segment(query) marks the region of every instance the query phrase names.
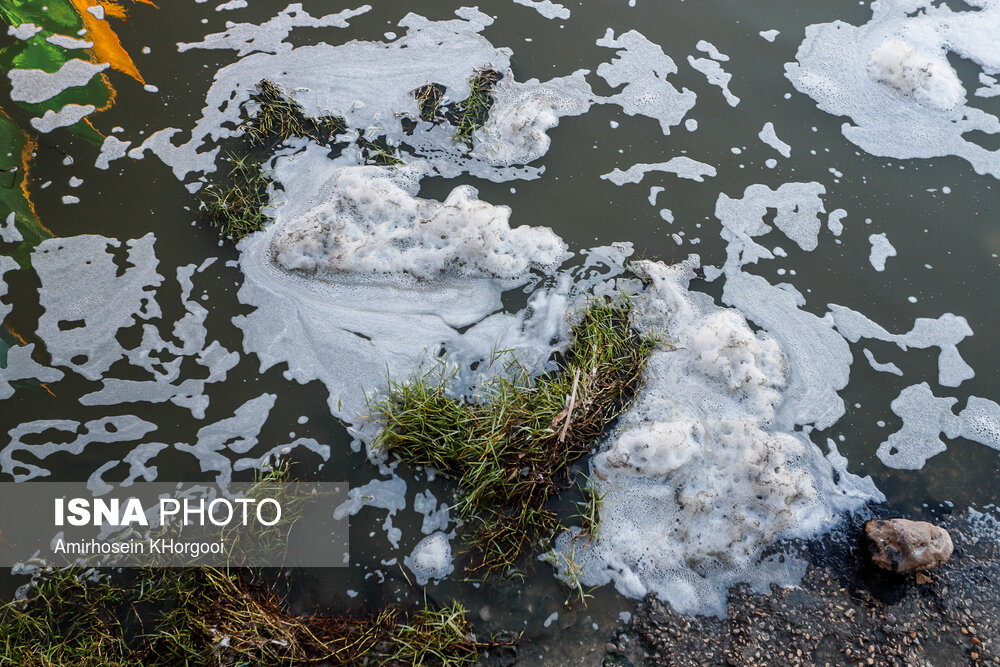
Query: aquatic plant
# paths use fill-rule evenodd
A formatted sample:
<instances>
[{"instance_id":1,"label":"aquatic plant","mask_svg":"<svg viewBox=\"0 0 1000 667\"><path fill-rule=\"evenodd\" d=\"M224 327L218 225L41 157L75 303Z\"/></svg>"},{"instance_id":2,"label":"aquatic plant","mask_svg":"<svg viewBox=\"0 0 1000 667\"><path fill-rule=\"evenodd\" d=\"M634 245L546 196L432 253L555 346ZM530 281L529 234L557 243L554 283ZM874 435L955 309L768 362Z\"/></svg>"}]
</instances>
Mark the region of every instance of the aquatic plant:
<instances>
[{"instance_id":1,"label":"aquatic plant","mask_svg":"<svg viewBox=\"0 0 1000 667\"><path fill-rule=\"evenodd\" d=\"M200 195L205 216L210 223L219 230L220 234L237 241L250 234L261 230L272 218L263 211L268 202L267 190L272 181L265 174L261 163L249 158L232 155L228 158L232 166L227 175L227 182L209 184L202 191Z\"/></svg>"},{"instance_id":2,"label":"aquatic plant","mask_svg":"<svg viewBox=\"0 0 1000 667\"><path fill-rule=\"evenodd\" d=\"M469 571L512 573L518 558L538 540L546 540L562 525L549 503L568 483L571 464L589 452L589 448L624 410L634 394L655 341L638 333L632 326L632 304L623 296L617 303L605 298L592 300L572 329L572 339L556 371L533 378L515 362L491 380L472 398L458 398L448 394L450 376L437 370L408 382L391 382L387 393L372 402L373 413L384 425L374 445L413 466L427 466L459 481L458 509L470 532L478 557Z\"/></svg>"},{"instance_id":3,"label":"aquatic plant","mask_svg":"<svg viewBox=\"0 0 1000 667\"><path fill-rule=\"evenodd\" d=\"M457 129L452 137L456 143L464 143L467 147L472 148L475 132L485 124L494 101L493 89L503 76L498 70L487 67L480 69L476 69L469 81L470 92L466 98L454 104L444 104L446 88L438 83L430 83L415 89L412 93L417 103L420 120L437 124L446 121Z\"/></svg>"},{"instance_id":4,"label":"aquatic plant","mask_svg":"<svg viewBox=\"0 0 1000 667\"><path fill-rule=\"evenodd\" d=\"M288 96L279 86L265 79L258 83L257 90L251 97L251 102L243 108L255 107L255 111L249 119L240 125L245 140L252 146L262 145L272 148L294 137L311 139L322 144L332 144L338 134L343 133L347 128L346 121L340 116L308 117L303 111L300 105Z\"/></svg>"},{"instance_id":5,"label":"aquatic plant","mask_svg":"<svg viewBox=\"0 0 1000 667\"><path fill-rule=\"evenodd\" d=\"M485 124L494 101L493 90L495 85L502 77L502 73L490 68L485 68L476 71L474 75L470 80L470 93L468 97L455 105L452 122L456 127L455 141L464 143L471 148L473 141L474 133Z\"/></svg>"},{"instance_id":6,"label":"aquatic plant","mask_svg":"<svg viewBox=\"0 0 1000 667\"><path fill-rule=\"evenodd\" d=\"M418 105L420 119L427 122L439 122L445 118L441 112L441 108L444 98L444 94L446 89L443 85L435 83L430 83L416 89L413 93Z\"/></svg>"},{"instance_id":7,"label":"aquatic plant","mask_svg":"<svg viewBox=\"0 0 1000 667\"><path fill-rule=\"evenodd\" d=\"M204 217L224 236L236 241L263 228L272 218L263 211L268 203L268 188L274 182L266 173L265 166L276 148L294 138L304 138L332 148L347 146L338 143L337 138L348 129L343 117L332 115L316 117L307 116L300 105L275 83L263 78L258 84L249 101L242 106L247 119L239 126L243 146L229 153L228 160L232 166L223 181L209 184L200 192ZM404 163L382 138L367 139L362 131L356 141L365 163L390 167Z\"/></svg>"},{"instance_id":8,"label":"aquatic plant","mask_svg":"<svg viewBox=\"0 0 1000 667\"><path fill-rule=\"evenodd\" d=\"M386 609L367 617L325 616L292 617L284 608L278 595L254 580L249 571L208 568L178 570L146 569L97 577L92 570L52 569L38 574L26 598L0 607L0 664L27 667L172 667L179 665L290 665L320 662L333 665L381 664L458 666L473 663L482 649L514 642L478 642L471 633L466 611L457 601L439 609L425 607L408 617L399 609Z\"/></svg>"}]
</instances>

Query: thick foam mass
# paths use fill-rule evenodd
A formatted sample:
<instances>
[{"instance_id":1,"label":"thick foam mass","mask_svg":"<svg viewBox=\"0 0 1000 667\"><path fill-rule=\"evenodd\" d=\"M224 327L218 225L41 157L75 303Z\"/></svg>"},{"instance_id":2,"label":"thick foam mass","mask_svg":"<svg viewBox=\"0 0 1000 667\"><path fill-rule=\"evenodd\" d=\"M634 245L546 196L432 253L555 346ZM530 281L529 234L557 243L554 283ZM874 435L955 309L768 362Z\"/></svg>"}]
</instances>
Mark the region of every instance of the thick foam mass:
<instances>
[{"instance_id":1,"label":"thick foam mass","mask_svg":"<svg viewBox=\"0 0 1000 667\"><path fill-rule=\"evenodd\" d=\"M1000 34L1000 2L989 0L974 1L975 11L953 11L947 5L926 0L878 0L872 3L872 19L860 28L841 21L809 26L794 62L786 65L786 75L797 89L813 98L822 111L852 119L841 128L846 138L873 155L906 159L955 155L968 161L978 173L1000 177L1000 155L962 136L977 130L991 135L1000 132L1000 118L966 103L966 92L947 58L952 52L979 67L983 76L1000 74L1000 54L995 48L995 35Z\"/></svg>"},{"instance_id":2,"label":"thick foam mass","mask_svg":"<svg viewBox=\"0 0 1000 667\"><path fill-rule=\"evenodd\" d=\"M738 310L717 307L708 296L686 290L699 260L696 256L674 267L645 262L641 265L653 285L633 300L640 312L639 327L649 331L666 331L671 345L654 351L639 397L591 463L591 478L602 498L600 531L593 540L568 532L557 538L557 550L581 567L581 580L590 586L613 581L619 592L634 598L654 592L680 612L724 615L728 587L737 582L792 584L801 574L801 563L761 560L762 550L780 537L807 536L834 521L838 513L877 493L871 485L842 471L843 487L833 484L833 466L803 434L771 427L788 386L788 364L776 340L765 332L754 333Z\"/></svg>"},{"instance_id":3,"label":"thick foam mass","mask_svg":"<svg viewBox=\"0 0 1000 667\"><path fill-rule=\"evenodd\" d=\"M288 362L287 376L303 383L318 378L328 387L331 411L349 421L365 411L365 395L383 388L387 378L404 379L444 351L462 372L456 382L471 381L470 365L489 359L492 349L518 350L531 369L548 358L552 339L565 329L565 311L574 294L586 291L591 283L586 279L575 281L570 273L557 275L551 288L535 290L526 310L514 314L501 312L501 292L530 281L532 269L550 271L567 256L561 240L546 228L509 228L509 209L477 200L471 188L458 188L445 203L419 199L400 185L400 169L340 165L328 159L325 150L312 147L297 155L279 159L275 173L284 190L276 194L276 220L267 230L242 241L240 264L246 279L238 294L241 302L257 307L253 313L233 320L244 330L244 348L257 354L264 369L280 362ZM600 279L599 262L619 266L631 249L621 248L590 255L581 270ZM370 253L363 245L368 234L383 240ZM341 258L341 243L349 246L356 241L358 250ZM382 209L382 196L391 205Z\"/></svg>"},{"instance_id":4,"label":"thick foam mass","mask_svg":"<svg viewBox=\"0 0 1000 667\"><path fill-rule=\"evenodd\" d=\"M286 221L274 234L271 241L276 264L286 270L310 274L405 274L425 280L444 275L490 277L506 280L523 278L530 269L552 270L569 257L565 243L548 228L509 227L510 208L482 202L472 186L459 186L442 202L418 198L404 187L407 179L395 177L395 171L373 166L336 168L324 186L329 198L300 216Z\"/></svg>"}]
</instances>

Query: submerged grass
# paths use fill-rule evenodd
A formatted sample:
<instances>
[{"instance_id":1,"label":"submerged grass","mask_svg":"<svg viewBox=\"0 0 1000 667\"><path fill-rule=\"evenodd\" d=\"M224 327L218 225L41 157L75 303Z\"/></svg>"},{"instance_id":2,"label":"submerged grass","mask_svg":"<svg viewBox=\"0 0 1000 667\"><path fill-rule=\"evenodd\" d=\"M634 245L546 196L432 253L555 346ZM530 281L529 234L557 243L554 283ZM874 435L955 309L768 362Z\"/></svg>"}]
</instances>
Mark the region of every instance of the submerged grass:
<instances>
[{"instance_id":1,"label":"submerged grass","mask_svg":"<svg viewBox=\"0 0 1000 667\"><path fill-rule=\"evenodd\" d=\"M489 68L484 68L475 72L469 83L470 87L470 94L466 99L458 103L454 110L455 119L453 122L456 127L455 141L464 143L471 149L475 132L484 125L494 101L493 88L502 76L499 71Z\"/></svg>"},{"instance_id":2,"label":"submerged grass","mask_svg":"<svg viewBox=\"0 0 1000 667\"><path fill-rule=\"evenodd\" d=\"M412 93L417 103L420 120L437 124L446 121L456 128L453 138L456 143L464 143L468 148L472 148L475 132L485 124L494 101L494 88L503 76L498 70L487 67L475 70L469 81L470 93L466 98L452 105L444 105L446 87L437 83L430 83L415 89Z\"/></svg>"},{"instance_id":3,"label":"submerged grass","mask_svg":"<svg viewBox=\"0 0 1000 667\"><path fill-rule=\"evenodd\" d=\"M243 105L243 114L248 118L238 127L243 146L229 154L230 170L221 181L205 186L200 195L204 216L222 235L236 241L263 228L272 219L263 211L268 203L268 189L272 182L265 172L264 166L278 147L295 138L305 138L331 148L347 146L337 138L348 130L344 117L331 115L316 117L306 115L301 106L276 84L265 79L259 82L249 102ZM384 166L404 164L397 153L388 146L383 138L367 139L362 132L356 141L365 163Z\"/></svg>"},{"instance_id":4,"label":"submerged grass","mask_svg":"<svg viewBox=\"0 0 1000 667\"><path fill-rule=\"evenodd\" d=\"M424 608L407 617L393 608L364 618L319 616L295 617L286 612L276 594L251 581L245 572L204 568L183 570L146 569L124 582L125 575L106 576L98 580L86 579L80 570L56 569L41 573L26 599L0 607L0 664L24 667L163 667L219 665L295 665L320 662L329 665L426 665L456 666L474 663L482 649L512 642L478 642L471 633L465 609L457 602L439 609Z\"/></svg>"},{"instance_id":5,"label":"submerged grass","mask_svg":"<svg viewBox=\"0 0 1000 667\"><path fill-rule=\"evenodd\" d=\"M439 373L426 375L411 382L390 384L388 393L373 404L374 413L384 424L375 445L411 465L430 467L459 481L458 510L463 521L471 526L471 540L477 555L469 571L513 573L518 557L539 540L547 539L562 525L549 503L568 484L570 464L582 457L627 406L635 392L655 341L636 332L632 325L632 305L624 298L616 303L604 298L592 301L572 330L572 341L560 362L560 370L532 378L522 369L494 378L470 401L448 395L449 378Z\"/></svg>"}]
</instances>

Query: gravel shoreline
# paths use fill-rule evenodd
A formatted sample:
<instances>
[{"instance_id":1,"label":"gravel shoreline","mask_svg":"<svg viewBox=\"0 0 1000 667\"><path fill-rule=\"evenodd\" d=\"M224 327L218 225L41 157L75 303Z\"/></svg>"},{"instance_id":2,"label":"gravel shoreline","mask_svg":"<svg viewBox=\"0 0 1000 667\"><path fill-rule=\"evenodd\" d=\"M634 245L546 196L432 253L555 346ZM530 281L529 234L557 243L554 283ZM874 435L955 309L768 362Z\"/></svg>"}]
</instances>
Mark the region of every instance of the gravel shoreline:
<instances>
[{"instance_id":1,"label":"gravel shoreline","mask_svg":"<svg viewBox=\"0 0 1000 667\"><path fill-rule=\"evenodd\" d=\"M948 529L956 548L950 562L932 571L919 584L915 575L886 575L870 567L856 543L862 520L854 518L824 540L799 545L810 565L800 586L758 595L744 586L731 590L727 618L684 617L652 596L643 601L627 627L610 638L603 666L674 665L746 665L1000 665L1000 638L996 629L1000 613L1000 525L993 514L972 511L953 516L929 511L926 517L906 517L931 521ZM881 507L872 507L872 513L881 517L898 516Z\"/></svg>"}]
</instances>

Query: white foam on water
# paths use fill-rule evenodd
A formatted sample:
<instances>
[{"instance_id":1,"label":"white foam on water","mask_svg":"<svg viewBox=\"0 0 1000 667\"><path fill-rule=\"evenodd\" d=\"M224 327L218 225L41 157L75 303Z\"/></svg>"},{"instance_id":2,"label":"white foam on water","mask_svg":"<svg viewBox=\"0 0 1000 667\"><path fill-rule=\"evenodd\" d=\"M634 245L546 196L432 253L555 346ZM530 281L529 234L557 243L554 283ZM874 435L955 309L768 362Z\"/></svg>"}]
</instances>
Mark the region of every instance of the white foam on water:
<instances>
[{"instance_id":1,"label":"white foam on water","mask_svg":"<svg viewBox=\"0 0 1000 667\"><path fill-rule=\"evenodd\" d=\"M6 243L19 243L23 241L23 237L20 231L16 227L16 212L11 211L5 219L0 224L0 240ZM0 259L0 280L5 270L9 270L17 266L9 263L14 261L9 257L5 255L5 259ZM0 297L4 294L0 292ZM0 317L0 322L2 322L2 317ZM4 268L6 262L7 268Z\"/></svg>"},{"instance_id":2,"label":"white foam on water","mask_svg":"<svg viewBox=\"0 0 1000 667\"><path fill-rule=\"evenodd\" d=\"M30 39L43 30L41 27L33 23L22 23L16 26L8 26L7 30L7 34L23 41Z\"/></svg>"},{"instance_id":3,"label":"white foam on water","mask_svg":"<svg viewBox=\"0 0 1000 667\"><path fill-rule=\"evenodd\" d=\"M699 40L696 45L696 49L709 55L710 58L721 62L725 62L730 60L729 56L721 53L715 45L705 40Z\"/></svg>"},{"instance_id":4,"label":"white foam on water","mask_svg":"<svg viewBox=\"0 0 1000 667\"><path fill-rule=\"evenodd\" d=\"M612 435L591 460L591 478L602 498L600 524L596 538L583 537L575 529L557 537L554 561L561 573L571 561L585 586L613 583L620 592L635 599L654 592L680 613L725 615L728 588L736 583L794 585L802 575L805 564L793 558L761 560L762 551L780 537L809 536L828 527L844 512L871 498L871 483L838 470L844 486L834 484L834 465L802 433L779 427L779 411L793 390L789 385L789 362L775 338L765 332L754 333L738 310L716 306L709 296L686 290L700 260L695 255L675 267L643 261L640 267L652 284L633 301L639 312L638 326L643 330L665 332L670 346L653 351L639 395Z\"/></svg>"},{"instance_id":5,"label":"white foam on water","mask_svg":"<svg viewBox=\"0 0 1000 667\"><path fill-rule=\"evenodd\" d=\"M229 1L221 4L215 7L215 11L230 11L245 8L248 6L247 0L229 0Z\"/></svg>"},{"instance_id":6,"label":"white foam on water","mask_svg":"<svg viewBox=\"0 0 1000 667\"><path fill-rule=\"evenodd\" d=\"M960 412L959 417L962 422L961 436L1000 451L1000 406L994 401L979 397L973 396L968 399L966 407Z\"/></svg>"},{"instance_id":7,"label":"white foam on water","mask_svg":"<svg viewBox=\"0 0 1000 667\"><path fill-rule=\"evenodd\" d=\"M562 4L556 3L551 0L512 0L517 4L531 8L547 19L569 19L571 16L571 11Z\"/></svg>"},{"instance_id":8,"label":"white foam on water","mask_svg":"<svg viewBox=\"0 0 1000 667\"><path fill-rule=\"evenodd\" d=\"M93 47L95 43L59 34L52 34L46 37L46 42L50 43L65 49L89 49Z\"/></svg>"},{"instance_id":9,"label":"white foam on water","mask_svg":"<svg viewBox=\"0 0 1000 667\"><path fill-rule=\"evenodd\" d=\"M947 313L936 319L918 318L910 331L904 334L893 334L864 315L849 308L835 304L828 304L838 331L849 341L856 342L863 338L867 338L896 343L903 351L909 348L924 349L937 346L941 351L938 358L939 382L942 386L955 387L975 375L974 371L962 358L957 349L958 344L973 333L964 317Z\"/></svg>"},{"instance_id":10,"label":"white foam on water","mask_svg":"<svg viewBox=\"0 0 1000 667\"><path fill-rule=\"evenodd\" d=\"M863 352L872 369L876 371L890 373L899 376L903 376L903 372L896 364L891 362L887 363L881 363L876 360L873 353L868 348L864 348Z\"/></svg>"},{"instance_id":11,"label":"white foam on water","mask_svg":"<svg viewBox=\"0 0 1000 667\"><path fill-rule=\"evenodd\" d=\"M208 143L233 135L243 106L263 77L274 82L290 94L309 116L342 115L353 133L364 130L368 139L383 135L391 146L404 140L417 154L410 164L426 161L427 169L449 178L466 172L494 180L538 177L539 169L511 167L537 159L548 147L546 131L557 124L560 116L585 113L595 98L584 78L585 70L549 81L516 83L509 71L510 49L494 47L479 33L494 20L473 7L456 10L456 20L432 21L410 13L398 23L407 33L390 43L354 41L334 46L323 44L295 48L283 41L298 20L310 25L317 21L335 24L368 9L364 8L316 20L289 9L263 25L241 24L185 48L227 48L250 54L219 70L206 98L206 104L186 144L174 144L178 128L163 128L128 153L139 160L147 149L161 158L181 180L190 172L213 172L218 149L204 150ZM499 84L487 124L476 134L471 152L456 152L449 124L422 124L410 135L403 134L400 117L417 118L420 112L412 91L431 82L445 86L447 101L457 101L469 96L469 81L475 70L486 67L508 73Z\"/></svg>"},{"instance_id":12,"label":"white foam on water","mask_svg":"<svg viewBox=\"0 0 1000 667\"><path fill-rule=\"evenodd\" d=\"M761 141L771 147L784 157L789 158L791 154L791 146L778 138L772 122L766 122L758 135Z\"/></svg>"},{"instance_id":13,"label":"white foam on water","mask_svg":"<svg viewBox=\"0 0 1000 667\"><path fill-rule=\"evenodd\" d=\"M246 454L258 444L259 433L275 403L276 394L263 394L247 401L234 411L234 415L200 428L194 443L177 443L173 446L179 451L188 453L198 459L201 472L216 472L216 482L226 484L230 481L234 466L227 453ZM252 457L251 462L256 463L256 459ZM258 467L252 464L245 467Z\"/></svg>"},{"instance_id":14,"label":"white foam on water","mask_svg":"<svg viewBox=\"0 0 1000 667\"><path fill-rule=\"evenodd\" d=\"M574 290L586 290L586 281L575 287L569 274L560 277L552 288L534 292L527 311L515 314L501 312L501 292L529 282L532 270L550 271L567 256L563 242L547 228L509 228L510 210L477 200L470 188L459 188L442 204L414 197L415 183L405 181L419 174L408 169L344 166L327 158L325 149L311 146L298 155L278 159L275 175L285 190L275 193L275 223L240 243L240 265L246 278L238 294L240 302L257 307L253 313L233 319L244 332L244 349L257 354L263 370L283 361L288 363L287 377L303 383L318 378L328 387L330 411L350 422L366 411L366 394L380 390L388 379L404 380L444 350L468 379L470 365L488 359L492 349L519 349L532 369L551 352L550 340L566 329L565 310ZM387 240L370 251L365 247L343 258L332 241L334 228L357 230L359 243L371 233ZM429 233L413 221L422 219L439 232ZM336 243L351 243L349 233Z\"/></svg>"},{"instance_id":15,"label":"white foam on water","mask_svg":"<svg viewBox=\"0 0 1000 667\"><path fill-rule=\"evenodd\" d=\"M703 182L705 177L716 177L717 171L714 166L683 156L677 156L667 161L653 164L645 163L636 164L623 171L617 168L610 172L601 176L602 179L608 180L619 186L629 183L640 183L648 172L655 172L672 173L681 178Z\"/></svg>"},{"instance_id":16,"label":"white foam on water","mask_svg":"<svg viewBox=\"0 0 1000 667\"><path fill-rule=\"evenodd\" d=\"M285 41L293 29L298 27L317 28L335 27L340 28L349 28L349 20L371 10L371 5L363 5L355 9L346 9L339 12L320 17L313 17L303 7L301 3L292 3L272 18L260 24L227 22L226 31L207 35L201 42L185 43L177 43L178 51L183 52L194 48L205 49L224 49L236 51L239 57L255 52L277 53L290 51L293 47ZM216 12L246 6L245 2L241 5L234 6L234 1L216 8Z\"/></svg>"},{"instance_id":17,"label":"white foam on water","mask_svg":"<svg viewBox=\"0 0 1000 667\"><path fill-rule=\"evenodd\" d=\"M78 59L69 59L55 72L49 73L39 69L11 69L6 73L11 82L11 100L33 104L43 102L70 88L85 85L96 75L111 66L107 63L94 64Z\"/></svg>"},{"instance_id":18,"label":"white foam on water","mask_svg":"<svg viewBox=\"0 0 1000 667\"><path fill-rule=\"evenodd\" d=\"M869 261L874 269L879 272L884 271L887 258L896 256L897 252L893 245L889 241L885 233L870 235L868 240L871 246Z\"/></svg>"},{"instance_id":19,"label":"white foam on water","mask_svg":"<svg viewBox=\"0 0 1000 667\"><path fill-rule=\"evenodd\" d=\"M181 304L185 312L172 326L173 340L165 340L156 326L144 324L142 340L137 347L125 353L132 367L144 369L153 380L126 380L103 377L101 389L80 397L81 405L111 405L123 403L146 402L158 403L168 401L191 410L193 418L203 419L210 399L204 393L205 385L225 380L228 373L239 361L239 354L228 350L216 341L208 342L205 321L208 311L190 297L193 287L192 276L214 263L213 257L199 267L193 264L180 267L176 270L177 280L181 287ZM207 370L207 378L186 378L178 383L184 358L190 358ZM171 361L161 361L168 356Z\"/></svg>"},{"instance_id":20,"label":"white foam on water","mask_svg":"<svg viewBox=\"0 0 1000 667\"><path fill-rule=\"evenodd\" d=\"M31 379L40 382L54 382L60 380L64 375L61 371L43 366L32 359L32 355L35 345L31 344L11 346L6 352L6 367L0 367L0 400L8 398L14 394L13 382ZM2 322L3 310L3 304L0 304L0 322Z\"/></svg>"},{"instance_id":21,"label":"white foam on water","mask_svg":"<svg viewBox=\"0 0 1000 667\"><path fill-rule=\"evenodd\" d=\"M445 275L519 280L531 269L551 271L569 257L565 243L548 228L509 227L510 208L491 205L478 199L476 190L470 186L457 186L443 202L417 198L414 175L405 170L376 167L345 167L334 170L322 188L328 193L326 200L292 220L286 221L272 236L271 245L275 263L284 270L333 277L339 274L366 276L382 274L405 274L417 279L432 279Z\"/></svg>"},{"instance_id":22,"label":"white foam on water","mask_svg":"<svg viewBox=\"0 0 1000 667\"><path fill-rule=\"evenodd\" d=\"M494 104L485 123L478 136L476 152L482 154L492 166L503 166L527 164L543 156L549 150L550 142L547 131L558 125L560 117L576 116L586 113L597 98L584 77L589 71L581 69L568 76L555 78L545 82L534 79L521 83L514 80L513 72L508 69L506 75L494 88Z\"/></svg>"},{"instance_id":23,"label":"white foam on water","mask_svg":"<svg viewBox=\"0 0 1000 667\"><path fill-rule=\"evenodd\" d=\"M986 75L1000 74L1000 56L995 48L995 35L1000 33L1000 1L978 0L970 11L954 11L946 5L935 6L933 0L878 0L872 3L872 19L860 28L841 21L809 26L794 62L786 65L786 75L797 89L813 98L821 109L836 116L847 116L853 121L842 126L844 137L872 155L905 159L954 155L968 161L977 173L1000 177L1000 154L985 148L962 136L977 130L991 135L1000 132L1000 118L965 103L966 93L946 57L951 52L979 66Z\"/></svg>"},{"instance_id":24,"label":"white foam on water","mask_svg":"<svg viewBox=\"0 0 1000 667\"><path fill-rule=\"evenodd\" d=\"M979 80L982 86L975 91L975 95L985 98L1000 96L1000 82L996 77L990 76L983 72L981 72L979 76Z\"/></svg>"},{"instance_id":25,"label":"white foam on water","mask_svg":"<svg viewBox=\"0 0 1000 667\"><path fill-rule=\"evenodd\" d=\"M57 112L48 109L41 117L30 118L30 123L35 129L41 133L48 133L57 128L70 126L75 124L96 110L95 105L89 105L67 104Z\"/></svg>"},{"instance_id":26,"label":"white foam on water","mask_svg":"<svg viewBox=\"0 0 1000 667\"><path fill-rule=\"evenodd\" d=\"M88 379L98 380L125 352L115 337L119 329L132 325L136 319L148 320L161 314L152 292L164 279L156 272L157 262L153 249L155 237L150 233L141 238L125 242L128 265L121 276L109 249L123 247L119 240L96 236L47 239L35 248L31 256L32 265L40 280L39 302L45 312L39 318L37 334L44 342L54 364L71 368Z\"/></svg>"},{"instance_id":27,"label":"white foam on water","mask_svg":"<svg viewBox=\"0 0 1000 667\"><path fill-rule=\"evenodd\" d=\"M941 437L953 438L962 437L1000 451L1000 405L989 399L973 396L968 399L966 407L956 416L952 410L958 399L950 397L935 397L926 382L905 388L891 404L892 411L903 420L903 427L878 446L876 455L889 468L908 470L920 470L928 459L945 451L947 447Z\"/></svg>"},{"instance_id":28,"label":"white foam on water","mask_svg":"<svg viewBox=\"0 0 1000 667\"><path fill-rule=\"evenodd\" d=\"M758 34L767 41L773 43L778 35L780 34L780 31L775 29L769 29L771 30L760 31Z\"/></svg>"},{"instance_id":29,"label":"white foam on water","mask_svg":"<svg viewBox=\"0 0 1000 667\"><path fill-rule=\"evenodd\" d=\"M106 170L116 160L123 158L128 150L128 147L132 145L132 141L124 141L110 134L104 138L104 143L101 144L101 151L94 163L95 168Z\"/></svg>"},{"instance_id":30,"label":"white foam on water","mask_svg":"<svg viewBox=\"0 0 1000 667\"><path fill-rule=\"evenodd\" d=\"M437 531L446 531L450 521L450 507L445 503L440 503L429 489L415 495L413 507L415 512L423 515L421 531L425 536Z\"/></svg>"},{"instance_id":31,"label":"white foam on water","mask_svg":"<svg viewBox=\"0 0 1000 667\"><path fill-rule=\"evenodd\" d=\"M830 212L827 222L827 227L833 235L839 237L843 231L843 225L842 220L849 214L843 209L836 209Z\"/></svg>"},{"instance_id":32,"label":"white foam on water","mask_svg":"<svg viewBox=\"0 0 1000 667\"><path fill-rule=\"evenodd\" d=\"M688 56L688 62L691 67L704 75L709 84L720 88L728 104L732 107L737 107L741 100L729 90L729 84L731 80L731 76L717 61L706 58L696 58L692 56Z\"/></svg>"},{"instance_id":33,"label":"white foam on water","mask_svg":"<svg viewBox=\"0 0 1000 667\"><path fill-rule=\"evenodd\" d=\"M930 59L920 54L915 48L900 40L890 39L884 42L871 53L868 64L869 74L877 81L890 85L906 96L910 96L924 104L943 110L950 110L965 101L965 92L961 82L951 65L945 59Z\"/></svg>"},{"instance_id":34,"label":"white foam on water","mask_svg":"<svg viewBox=\"0 0 1000 667\"><path fill-rule=\"evenodd\" d=\"M64 454L81 455L88 446L97 443L119 443L139 440L156 429L156 425L133 416L111 416L82 423L77 421L49 419L24 422L8 430L9 441L0 452L0 470L13 477L16 483L51 475L48 470L38 465L17 458L17 452L24 452L33 460L40 461L53 454ZM25 438L34 441L51 430L71 435L72 439L65 443L44 442L39 444L25 443Z\"/></svg>"},{"instance_id":35,"label":"white foam on water","mask_svg":"<svg viewBox=\"0 0 1000 667\"><path fill-rule=\"evenodd\" d=\"M600 46L617 50L613 61L598 66L597 73L613 88L625 85L620 91L608 98L607 102L619 105L628 116L641 115L658 120L664 135L670 135L670 128L680 123L696 102L696 94L685 87L679 92L666 78L678 71L674 61L657 45L635 30L628 31L615 38L613 30L608 28L604 37L595 42Z\"/></svg>"},{"instance_id":36,"label":"white foam on water","mask_svg":"<svg viewBox=\"0 0 1000 667\"><path fill-rule=\"evenodd\" d=\"M440 580L451 574L454 569L452 561L452 553L448 536L441 532L436 532L422 539L414 548L410 555L404 558L404 565L414 574L417 585L424 586L431 580Z\"/></svg>"},{"instance_id":37,"label":"white foam on water","mask_svg":"<svg viewBox=\"0 0 1000 667\"><path fill-rule=\"evenodd\" d=\"M791 367L790 388L773 425L786 430L797 424L813 424L817 428L827 428L844 414L844 404L837 392L848 384L852 357L846 341L833 330L832 322L801 309L806 299L790 284L773 285L760 276L744 272L741 267L774 257L769 249L753 240L773 230L764 220L769 209L775 209L774 225L803 250L812 251L817 247L824 204L821 196L826 190L820 183L786 183L774 190L759 184L748 186L740 200L721 194L717 200L715 215L723 224L722 238L727 242L727 259L721 271L726 277L722 301L736 307L749 319L769 332L779 341Z\"/></svg>"}]
</instances>

